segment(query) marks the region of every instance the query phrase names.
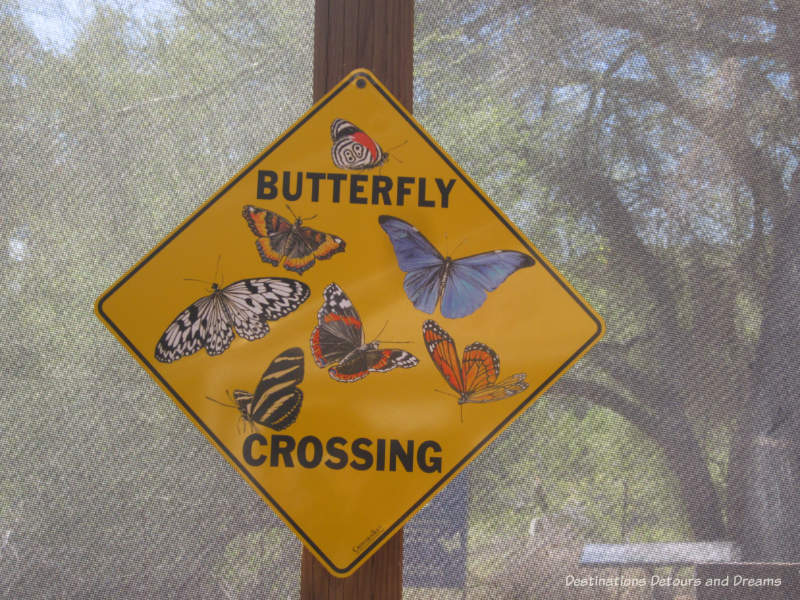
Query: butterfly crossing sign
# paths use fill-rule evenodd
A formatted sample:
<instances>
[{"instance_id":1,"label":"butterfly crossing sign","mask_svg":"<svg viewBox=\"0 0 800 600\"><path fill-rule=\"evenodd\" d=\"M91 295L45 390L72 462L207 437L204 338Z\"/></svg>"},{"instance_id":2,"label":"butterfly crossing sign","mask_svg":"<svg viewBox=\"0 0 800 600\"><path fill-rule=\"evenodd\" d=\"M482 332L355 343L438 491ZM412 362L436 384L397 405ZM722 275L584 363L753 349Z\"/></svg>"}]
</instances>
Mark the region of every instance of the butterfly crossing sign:
<instances>
[{"instance_id":1,"label":"butterfly crossing sign","mask_svg":"<svg viewBox=\"0 0 800 600\"><path fill-rule=\"evenodd\" d=\"M602 336L604 325L594 311L369 71L352 72L107 290L96 302L96 314L213 444L335 576L350 575Z\"/></svg>"}]
</instances>

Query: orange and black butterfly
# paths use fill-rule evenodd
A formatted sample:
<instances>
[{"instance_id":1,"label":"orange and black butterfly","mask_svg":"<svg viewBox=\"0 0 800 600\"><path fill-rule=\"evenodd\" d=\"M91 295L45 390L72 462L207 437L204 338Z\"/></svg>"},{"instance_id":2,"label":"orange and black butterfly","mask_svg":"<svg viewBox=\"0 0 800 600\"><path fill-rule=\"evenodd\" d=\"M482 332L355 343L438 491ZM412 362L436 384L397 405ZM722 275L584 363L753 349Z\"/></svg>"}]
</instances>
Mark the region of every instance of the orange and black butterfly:
<instances>
[{"instance_id":1,"label":"orange and black butterfly","mask_svg":"<svg viewBox=\"0 0 800 600\"><path fill-rule=\"evenodd\" d=\"M312 229L303 225L303 220L296 217L294 223L272 211L248 205L243 208L243 215L253 233L257 236L256 245L262 261L277 266L283 260L285 269L301 274L314 265L317 259L321 260L330 259L334 254L345 251L345 242L337 236Z\"/></svg>"},{"instance_id":2,"label":"orange and black butterfly","mask_svg":"<svg viewBox=\"0 0 800 600\"><path fill-rule=\"evenodd\" d=\"M529 387L525 379L526 373L517 373L501 382L497 382L500 368L498 355L484 343L475 342L465 347L460 361L455 343L450 335L432 320L427 320L423 325L423 340L434 363L451 388L459 394L458 404L473 403L485 403L500 400L524 391Z\"/></svg>"}]
</instances>

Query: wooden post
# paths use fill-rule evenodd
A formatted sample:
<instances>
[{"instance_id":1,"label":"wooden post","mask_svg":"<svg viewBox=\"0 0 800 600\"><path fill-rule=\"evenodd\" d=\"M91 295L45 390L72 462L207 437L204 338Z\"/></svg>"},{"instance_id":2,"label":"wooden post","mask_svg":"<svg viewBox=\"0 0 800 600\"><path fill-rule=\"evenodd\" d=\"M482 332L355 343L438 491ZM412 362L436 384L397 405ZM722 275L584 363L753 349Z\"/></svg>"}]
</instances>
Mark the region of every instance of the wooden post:
<instances>
[{"instance_id":1,"label":"wooden post","mask_svg":"<svg viewBox=\"0 0 800 600\"><path fill-rule=\"evenodd\" d=\"M360 67L369 68L409 111L413 111L413 0L316 0L313 90L314 102L352 70Z\"/></svg>"},{"instance_id":2,"label":"wooden post","mask_svg":"<svg viewBox=\"0 0 800 600\"><path fill-rule=\"evenodd\" d=\"M413 0L316 0L313 93L315 102L351 71L361 67L370 69L408 110L412 110L413 88ZM402 600L402 549L403 537L401 529L351 576L343 579L331 576L304 546L302 554L300 600Z\"/></svg>"}]
</instances>

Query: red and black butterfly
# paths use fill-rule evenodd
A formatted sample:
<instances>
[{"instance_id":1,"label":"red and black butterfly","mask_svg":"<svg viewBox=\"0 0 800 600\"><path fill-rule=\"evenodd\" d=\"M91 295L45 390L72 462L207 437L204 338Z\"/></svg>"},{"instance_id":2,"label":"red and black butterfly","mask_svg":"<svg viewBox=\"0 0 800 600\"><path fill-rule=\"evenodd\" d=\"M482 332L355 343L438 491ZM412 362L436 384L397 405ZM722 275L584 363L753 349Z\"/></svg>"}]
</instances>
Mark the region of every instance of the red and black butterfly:
<instances>
[{"instance_id":1,"label":"red and black butterfly","mask_svg":"<svg viewBox=\"0 0 800 600\"><path fill-rule=\"evenodd\" d=\"M328 259L337 253L345 250L345 242L337 236L312 229L301 224L303 220L296 217L294 223L272 211L248 205L243 208L243 215L253 233L257 236L256 246L263 261L276 266L285 258L284 268L300 274L312 267L317 259L322 260Z\"/></svg>"},{"instance_id":2,"label":"red and black butterfly","mask_svg":"<svg viewBox=\"0 0 800 600\"><path fill-rule=\"evenodd\" d=\"M398 367L409 368L416 366L419 362L417 358L408 352L397 349L380 349L378 340L365 344L362 322L351 301L336 283L330 283L323 292L324 303L318 314L318 324L314 329L310 337L311 352L316 364L321 368L330 367L329 374L332 379L343 382L352 382L364 378L371 372L386 372Z\"/></svg>"},{"instance_id":3,"label":"red and black butterfly","mask_svg":"<svg viewBox=\"0 0 800 600\"><path fill-rule=\"evenodd\" d=\"M460 362L454 341L450 335L432 320L427 320L423 325L423 340L434 363L451 388L459 394L458 404L473 403L485 403L499 400L516 394L528 388L528 384L525 380L526 373L517 373L498 383L497 380L500 368L498 355L484 343L475 342L465 347Z\"/></svg>"},{"instance_id":4,"label":"red and black butterfly","mask_svg":"<svg viewBox=\"0 0 800 600\"><path fill-rule=\"evenodd\" d=\"M332 158L334 165L342 169L359 170L372 168L382 165L389 157L374 140L351 122L341 119L335 119L331 124L332 152Z\"/></svg>"}]
</instances>

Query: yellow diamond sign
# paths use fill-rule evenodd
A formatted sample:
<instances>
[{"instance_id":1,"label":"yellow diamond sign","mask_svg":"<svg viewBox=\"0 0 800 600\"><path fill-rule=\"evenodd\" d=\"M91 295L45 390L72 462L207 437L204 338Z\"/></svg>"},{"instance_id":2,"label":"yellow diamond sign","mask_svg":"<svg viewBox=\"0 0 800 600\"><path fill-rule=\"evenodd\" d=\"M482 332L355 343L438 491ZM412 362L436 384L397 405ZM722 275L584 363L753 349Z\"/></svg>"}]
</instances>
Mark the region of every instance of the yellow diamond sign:
<instances>
[{"instance_id":1,"label":"yellow diamond sign","mask_svg":"<svg viewBox=\"0 0 800 600\"><path fill-rule=\"evenodd\" d=\"M348 576L603 335L603 321L369 71L359 70L350 75L97 299L96 314L228 460L334 575Z\"/></svg>"}]
</instances>

